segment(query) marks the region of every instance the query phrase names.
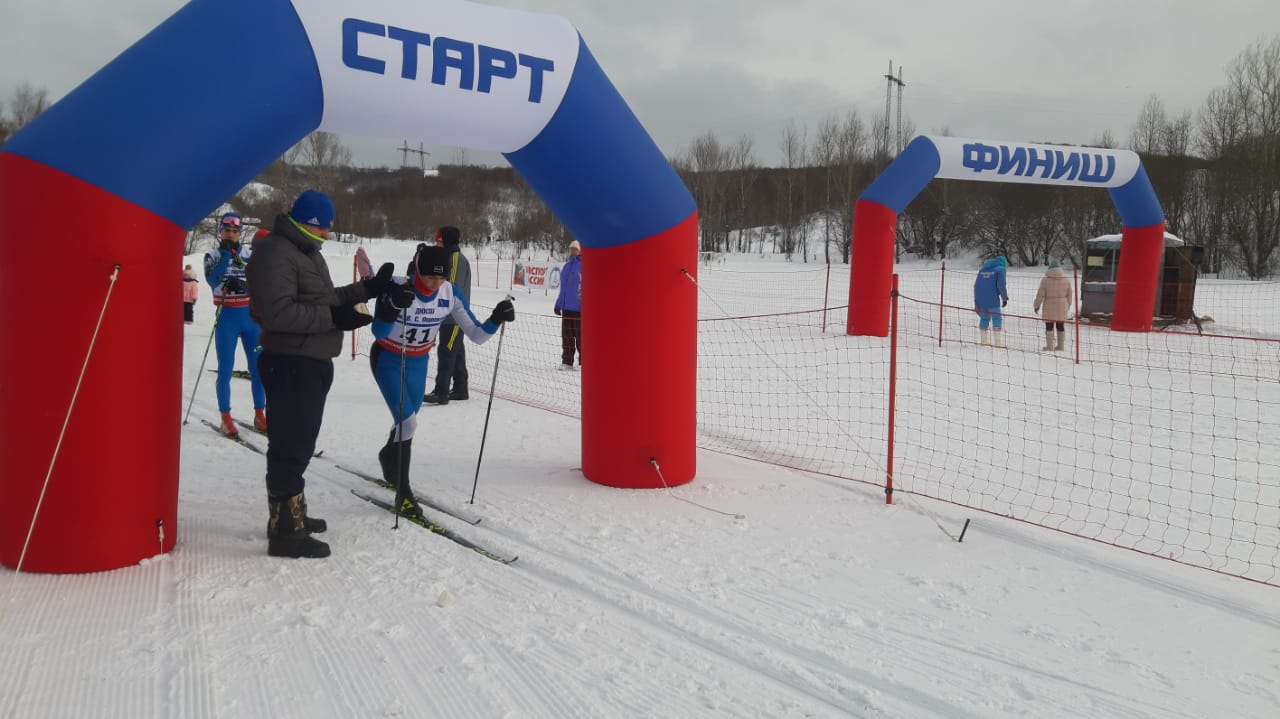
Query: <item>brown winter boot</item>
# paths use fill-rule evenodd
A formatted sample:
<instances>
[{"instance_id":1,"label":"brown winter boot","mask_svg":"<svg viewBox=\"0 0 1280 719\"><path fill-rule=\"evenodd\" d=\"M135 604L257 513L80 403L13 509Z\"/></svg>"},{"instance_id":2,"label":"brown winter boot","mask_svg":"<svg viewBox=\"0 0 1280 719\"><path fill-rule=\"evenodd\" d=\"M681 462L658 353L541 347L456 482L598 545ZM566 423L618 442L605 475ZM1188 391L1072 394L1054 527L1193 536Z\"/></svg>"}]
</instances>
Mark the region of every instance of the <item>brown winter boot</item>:
<instances>
[{"instance_id":1,"label":"brown winter boot","mask_svg":"<svg viewBox=\"0 0 1280 719\"><path fill-rule=\"evenodd\" d=\"M1002 348L1007 347L1004 334L1002 329L994 329L994 345L997 347Z\"/></svg>"},{"instance_id":2,"label":"brown winter boot","mask_svg":"<svg viewBox=\"0 0 1280 719\"><path fill-rule=\"evenodd\" d=\"M269 544L268 551L269 556L296 558L322 558L330 555L329 545L313 538L305 526L305 496L300 493L287 497L279 497L269 496L269 507L270 515L268 527Z\"/></svg>"},{"instance_id":3,"label":"brown winter boot","mask_svg":"<svg viewBox=\"0 0 1280 719\"><path fill-rule=\"evenodd\" d=\"M1063 330L1058 330L1056 340L1057 340L1056 347L1056 351L1063 351L1065 347L1066 332Z\"/></svg>"},{"instance_id":4,"label":"brown winter boot","mask_svg":"<svg viewBox=\"0 0 1280 719\"><path fill-rule=\"evenodd\" d=\"M308 516L308 510L307 503L304 495L299 495L303 497L301 501L303 513L304 527L309 533L324 533L327 529L327 523L325 519Z\"/></svg>"},{"instance_id":5,"label":"brown winter boot","mask_svg":"<svg viewBox=\"0 0 1280 719\"><path fill-rule=\"evenodd\" d=\"M985 329L980 329L980 344L985 346L986 345L990 345L991 343L989 331Z\"/></svg>"},{"instance_id":6,"label":"brown winter boot","mask_svg":"<svg viewBox=\"0 0 1280 719\"><path fill-rule=\"evenodd\" d=\"M1053 351L1054 347L1054 330L1046 330L1046 343L1042 350L1043 351Z\"/></svg>"},{"instance_id":7,"label":"brown winter boot","mask_svg":"<svg viewBox=\"0 0 1280 719\"><path fill-rule=\"evenodd\" d=\"M325 519L312 517L307 515L307 504L304 495L301 501L303 513L303 525L307 532L314 533L324 533L327 529L327 523ZM268 537L272 536L271 524L269 519L268 532Z\"/></svg>"}]
</instances>

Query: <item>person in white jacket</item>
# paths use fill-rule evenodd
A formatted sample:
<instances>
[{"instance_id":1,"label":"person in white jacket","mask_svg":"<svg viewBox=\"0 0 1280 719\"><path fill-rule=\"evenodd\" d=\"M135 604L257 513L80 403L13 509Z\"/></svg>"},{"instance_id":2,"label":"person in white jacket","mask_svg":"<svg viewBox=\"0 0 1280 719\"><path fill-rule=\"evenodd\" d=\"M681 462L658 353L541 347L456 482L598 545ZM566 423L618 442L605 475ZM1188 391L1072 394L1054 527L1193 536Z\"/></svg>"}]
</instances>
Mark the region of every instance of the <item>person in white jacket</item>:
<instances>
[{"instance_id":1,"label":"person in white jacket","mask_svg":"<svg viewBox=\"0 0 1280 719\"><path fill-rule=\"evenodd\" d=\"M394 283L389 291L378 298L371 330L376 341L370 353L371 370L394 422L387 444L377 453L384 480L396 488L395 510L408 518L421 518L422 514L410 486L408 473L411 446L417 422L416 416L423 402L430 350L434 347L443 323L450 321L475 344L483 344L498 331L500 323L514 321L514 307L509 299L499 302L488 319L482 323L472 314L467 297L446 279L451 253L443 247L420 244L411 265L409 278Z\"/></svg>"},{"instance_id":2,"label":"person in white jacket","mask_svg":"<svg viewBox=\"0 0 1280 719\"><path fill-rule=\"evenodd\" d=\"M1074 289L1070 280L1066 278L1058 260L1052 260L1046 273L1039 286L1034 302L1034 311L1038 313L1044 308L1043 319L1045 323L1046 343L1042 351L1062 351L1065 347L1065 323L1074 302ZM1056 330L1056 348L1054 342Z\"/></svg>"}]
</instances>

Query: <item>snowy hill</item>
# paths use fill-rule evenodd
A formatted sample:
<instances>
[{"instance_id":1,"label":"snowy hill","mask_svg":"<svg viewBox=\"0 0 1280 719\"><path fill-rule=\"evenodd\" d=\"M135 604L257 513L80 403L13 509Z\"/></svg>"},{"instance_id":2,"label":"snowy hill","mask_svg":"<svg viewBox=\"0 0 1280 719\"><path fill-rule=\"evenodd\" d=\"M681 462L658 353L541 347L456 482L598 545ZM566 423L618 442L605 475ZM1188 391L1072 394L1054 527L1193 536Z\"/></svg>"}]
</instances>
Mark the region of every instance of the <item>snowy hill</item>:
<instances>
[{"instance_id":1,"label":"snowy hill","mask_svg":"<svg viewBox=\"0 0 1280 719\"><path fill-rule=\"evenodd\" d=\"M581 476L578 420L502 400L494 400L474 505L469 505L488 397L473 384L471 401L423 407L412 473L418 491L483 520L474 527L435 512L439 523L500 553L520 556L513 565L500 564L402 521L351 495L351 489L386 494L337 466L370 470L391 422L364 359L340 358L306 492L313 514L328 519L332 558L286 561L266 557L264 458L218 436L197 420L216 416L212 376L199 370L214 315L205 289L184 341L185 392L201 379L190 423L183 428L177 548L140 566L84 576L0 574L0 716L7 717L706 717L1097 717L1280 717L1280 597L1275 589L917 498L888 507L874 488L701 451L696 481L673 490L629 491L598 486ZM550 315L551 299L533 294L518 300L523 316ZM251 417L248 383L233 381L233 412ZM371 247L374 262L405 259L397 242ZM336 283L350 282L346 257L329 257ZM491 306L503 292L478 288L475 304ZM973 518L962 544L940 529L956 530ZM566 381L550 362L546 382Z\"/></svg>"}]
</instances>

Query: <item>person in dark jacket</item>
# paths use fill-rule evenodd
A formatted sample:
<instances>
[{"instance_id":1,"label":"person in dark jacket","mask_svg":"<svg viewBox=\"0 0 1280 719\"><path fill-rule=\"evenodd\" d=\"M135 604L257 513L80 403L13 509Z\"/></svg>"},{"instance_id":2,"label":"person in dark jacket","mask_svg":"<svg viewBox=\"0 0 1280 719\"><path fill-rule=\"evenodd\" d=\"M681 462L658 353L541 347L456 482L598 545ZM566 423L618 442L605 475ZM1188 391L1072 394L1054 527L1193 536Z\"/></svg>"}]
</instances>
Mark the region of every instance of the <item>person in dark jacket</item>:
<instances>
[{"instance_id":1,"label":"person in dark jacket","mask_svg":"<svg viewBox=\"0 0 1280 719\"><path fill-rule=\"evenodd\" d=\"M994 331L994 345L998 347L1006 347L1002 329L1002 308L1008 304L1008 295L1006 287L1006 271L1007 261L1004 255L986 261L979 271L974 287L975 309L979 315L980 340L982 345L991 345L993 342L988 333L988 326Z\"/></svg>"},{"instance_id":2,"label":"person in dark jacket","mask_svg":"<svg viewBox=\"0 0 1280 719\"><path fill-rule=\"evenodd\" d=\"M439 329L438 343L436 347L437 371L433 392L424 396L425 403L444 405L453 400L465 400L469 398L468 381L469 375L466 367L464 334L448 316ZM445 279L465 298L471 298L471 271L469 262L460 250L460 232L457 227L445 226L438 229L435 237L437 245L444 248L449 254Z\"/></svg>"},{"instance_id":3,"label":"person in dark jacket","mask_svg":"<svg viewBox=\"0 0 1280 719\"><path fill-rule=\"evenodd\" d=\"M335 289L320 247L329 236L335 214L333 202L325 194L309 189L298 197L289 213L277 216L271 233L255 242L254 255L247 272L251 314L261 328L258 367L266 390L269 425L266 482L269 502L268 555L288 557L324 557L330 554L329 546L311 536L328 528L323 520L307 516L304 473L314 452L327 396L334 374L332 359L342 351L343 333L368 325L374 320L363 303L387 291L392 283L393 265L385 263L374 277Z\"/></svg>"},{"instance_id":4,"label":"person in dark jacket","mask_svg":"<svg viewBox=\"0 0 1280 719\"><path fill-rule=\"evenodd\" d=\"M559 291L554 307L554 313L562 318L562 359L561 370L575 370L574 359L576 351L579 368L581 364L581 343L582 339L581 324L581 280L582 276L581 263L581 244L574 239L569 246L570 257L561 270Z\"/></svg>"}]
</instances>

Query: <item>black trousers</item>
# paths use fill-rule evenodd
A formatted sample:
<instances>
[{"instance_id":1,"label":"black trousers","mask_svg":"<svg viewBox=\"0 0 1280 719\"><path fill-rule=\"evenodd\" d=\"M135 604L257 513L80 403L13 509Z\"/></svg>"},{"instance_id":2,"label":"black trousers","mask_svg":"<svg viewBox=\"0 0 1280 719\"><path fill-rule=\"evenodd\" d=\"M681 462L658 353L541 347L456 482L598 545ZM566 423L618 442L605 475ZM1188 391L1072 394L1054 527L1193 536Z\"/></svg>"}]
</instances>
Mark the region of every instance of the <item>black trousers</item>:
<instances>
[{"instance_id":1,"label":"black trousers","mask_svg":"<svg viewBox=\"0 0 1280 719\"><path fill-rule=\"evenodd\" d=\"M562 309L562 363L566 365L573 365L576 350L579 366L581 363L581 312Z\"/></svg>"},{"instance_id":2,"label":"black trousers","mask_svg":"<svg viewBox=\"0 0 1280 719\"><path fill-rule=\"evenodd\" d=\"M452 394L462 397L468 396L468 374L465 357L465 337L457 325L445 323L441 327L436 346L437 372L433 393L439 397L451 397L450 385L452 381Z\"/></svg>"},{"instance_id":3,"label":"black trousers","mask_svg":"<svg viewBox=\"0 0 1280 719\"><path fill-rule=\"evenodd\" d=\"M184 302L184 320L187 324L193 322L194 302Z\"/></svg>"},{"instance_id":4,"label":"black trousers","mask_svg":"<svg viewBox=\"0 0 1280 719\"><path fill-rule=\"evenodd\" d=\"M269 426L266 483L269 494L278 497L289 497L302 492L305 487L304 474L314 453L327 396L334 377L332 361L298 356L278 354L263 350L258 359L259 374L266 392L267 402L266 413Z\"/></svg>"}]
</instances>

